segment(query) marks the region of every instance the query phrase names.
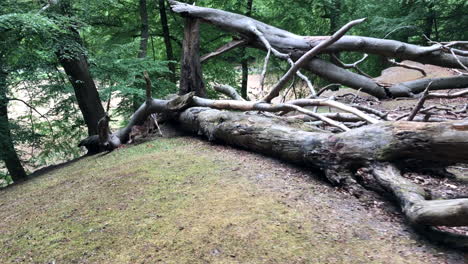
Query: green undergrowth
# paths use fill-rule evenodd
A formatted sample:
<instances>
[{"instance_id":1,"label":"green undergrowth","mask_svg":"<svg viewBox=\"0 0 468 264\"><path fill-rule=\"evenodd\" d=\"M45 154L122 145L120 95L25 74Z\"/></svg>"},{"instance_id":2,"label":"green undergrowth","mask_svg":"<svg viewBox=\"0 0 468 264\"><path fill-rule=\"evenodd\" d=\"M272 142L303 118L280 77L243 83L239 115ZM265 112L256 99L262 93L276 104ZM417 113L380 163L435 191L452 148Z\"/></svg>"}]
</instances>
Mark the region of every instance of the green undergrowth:
<instances>
[{"instance_id":1,"label":"green undergrowth","mask_svg":"<svg viewBox=\"0 0 468 264\"><path fill-rule=\"evenodd\" d=\"M175 139L161 139L118 150L109 154L85 158L65 167L0 192L0 263L262 263L425 263L417 258L396 253L388 239L376 236L370 227L357 223L368 235L364 238L353 235L355 231L340 227L340 223L325 216L337 214L324 206L317 209L299 200L283 200L280 193L254 182L249 174L260 173L255 164L239 167L234 154L219 153L208 144L193 139L179 138ZM391 238L402 245L411 243L409 238Z\"/></svg>"}]
</instances>

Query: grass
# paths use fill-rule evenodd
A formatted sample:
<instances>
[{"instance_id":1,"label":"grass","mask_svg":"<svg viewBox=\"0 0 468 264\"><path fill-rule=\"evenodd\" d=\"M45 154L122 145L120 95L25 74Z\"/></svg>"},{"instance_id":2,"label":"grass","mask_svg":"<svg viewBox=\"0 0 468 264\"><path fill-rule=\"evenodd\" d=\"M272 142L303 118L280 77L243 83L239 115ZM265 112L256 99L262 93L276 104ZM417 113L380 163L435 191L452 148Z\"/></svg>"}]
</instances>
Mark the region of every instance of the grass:
<instances>
[{"instance_id":1,"label":"grass","mask_svg":"<svg viewBox=\"0 0 468 264\"><path fill-rule=\"evenodd\" d=\"M302 198L291 198L293 191L284 192L281 180L285 173L260 164L257 157L245 157L235 151L222 152L206 143L186 138L161 139L118 150L107 155L85 158L68 166L0 192L0 263L267 263L429 263L433 258L426 253L412 250L416 243L407 236L388 238L369 223L346 218L346 213L338 213L330 204L332 200L319 199L312 205ZM311 182L300 182L301 193L319 197ZM269 175L270 179L257 181L256 176Z\"/></svg>"}]
</instances>

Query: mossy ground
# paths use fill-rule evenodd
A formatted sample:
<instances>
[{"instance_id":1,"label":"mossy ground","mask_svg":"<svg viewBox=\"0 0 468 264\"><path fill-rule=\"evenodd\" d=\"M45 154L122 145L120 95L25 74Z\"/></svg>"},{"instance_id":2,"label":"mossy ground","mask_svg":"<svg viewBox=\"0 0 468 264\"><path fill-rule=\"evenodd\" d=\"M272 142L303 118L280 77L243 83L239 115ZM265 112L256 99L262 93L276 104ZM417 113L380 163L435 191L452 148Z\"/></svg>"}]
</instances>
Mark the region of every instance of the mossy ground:
<instances>
[{"instance_id":1,"label":"mossy ground","mask_svg":"<svg viewBox=\"0 0 468 264\"><path fill-rule=\"evenodd\" d=\"M247 152L209 144L196 139L195 138L159 139L131 147L120 149L109 154L85 158L67 166L13 187L0 191L0 263L275 263L463 263L463 256L427 246L404 230L404 226L387 215L365 208L351 196L339 192L314 179L307 171Z\"/></svg>"}]
</instances>

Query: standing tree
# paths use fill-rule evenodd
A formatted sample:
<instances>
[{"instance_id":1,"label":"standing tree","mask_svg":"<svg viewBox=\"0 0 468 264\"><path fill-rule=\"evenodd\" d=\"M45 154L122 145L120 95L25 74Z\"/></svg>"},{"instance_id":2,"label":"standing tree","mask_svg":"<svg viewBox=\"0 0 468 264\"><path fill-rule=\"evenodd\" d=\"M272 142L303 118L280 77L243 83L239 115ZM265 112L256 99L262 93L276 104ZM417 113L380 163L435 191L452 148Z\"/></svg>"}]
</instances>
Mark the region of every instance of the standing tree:
<instances>
[{"instance_id":1,"label":"standing tree","mask_svg":"<svg viewBox=\"0 0 468 264\"><path fill-rule=\"evenodd\" d=\"M175 59L171 42L171 38L169 28L166 9L165 2L165 0L157 0L158 2L158 6L160 17L161 26L162 28L165 47L166 53L166 58L169 62L170 61L168 65L170 72L170 81L174 83L178 82L177 81L176 76L176 66L173 61L175 61Z\"/></svg>"},{"instance_id":2,"label":"standing tree","mask_svg":"<svg viewBox=\"0 0 468 264\"><path fill-rule=\"evenodd\" d=\"M10 130L10 126L8 118L8 112L7 105L8 107L7 88L7 72L2 68L2 64L1 60L3 56L0 52L0 160L4 161L7 169L12 178L15 182L25 178L26 177L26 173L15 150Z\"/></svg>"},{"instance_id":3,"label":"standing tree","mask_svg":"<svg viewBox=\"0 0 468 264\"><path fill-rule=\"evenodd\" d=\"M248 64L248 60L246 50L247 49L243 47L242 49L241 47L241 57L242 59L241 63L242 73L241 92L241 96L245 99L247 99L248 93L247 88L248 90L248 77L249 73ZM247 9L246 16L248 17L252 17L253 0L247 0Z\"/></svg>"},{"instance_id":4,"label":"standing tree","mask_svg":"<svg viewBox=\"0 0 468 264\"><path fill-rule=\"evenodd\" d=\"M93 135L97 134L98 130L97 126L99 119L104 116L104 109L102 106L100 97L93 79L90 72L88 62L83 45L83 42L75 25L72 23L68 25L64 25L68 30L68 32L60 42L56 53L60 63L64 69L74 89L78 104L88 129L88 134ZM65 17L71 17L71 13L72 7L70 1L59 1L59 7L60 13Z\"/></svg>"}]
</instances>

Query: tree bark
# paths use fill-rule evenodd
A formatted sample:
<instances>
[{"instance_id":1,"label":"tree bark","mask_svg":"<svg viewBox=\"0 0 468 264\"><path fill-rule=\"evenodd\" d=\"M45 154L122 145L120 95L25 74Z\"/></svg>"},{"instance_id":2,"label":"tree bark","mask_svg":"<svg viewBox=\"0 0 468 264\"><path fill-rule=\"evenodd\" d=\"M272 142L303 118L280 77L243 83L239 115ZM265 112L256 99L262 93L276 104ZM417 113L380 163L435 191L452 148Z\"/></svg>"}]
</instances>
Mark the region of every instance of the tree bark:
<instances>
[{"instance_id":1,"label":"tree bark","mask_svg":"<svg viewBox=\"0 0 468 264\"><path fill-rule=\"evenodd\" d=\"M56 53L56 54L60 63L64 69L74 89L78 104L88 129L88 135L96 135L98 131L97 126L99 119L104 116L104 109L102 106L101 101L97 89L90 72L88 62L86 57L80 49L79 51L72 45L82 45L82 42L78 32L74 29L70 28L70 33L75 43L70 44L70 46L62 45Z\"/></svg>"},{"instance_id":2,"label":"tree bark","mask_svg":"<svg viewBox=\"0 0 468 264\"><path fill-rule=\"evenodd\" d=\"M168 65L169 69L171 72L170 78L171 82L175 83L177 82L176 73L176 66L174 62L173 61L175 61L175 57L173 53L173 49L172 47L170 34L166 10L165 3L166 0L158 0L159 2L158 6L159 8L160 17L164 40L166 52L166 57L168 61L172 61Z\"/></svg>"},{"instance_id":3,"label":"tree bark","mask_svg":"<svg viewBox=\"0 0 468 264\"><path fill-rule=\"evenodd\" d=\"M145 58L147 55L147 49L149 34L148 11L147 13L147 1L145 0L139 0L139 11L141 22L141 23L140 46L138 56L138 58Z\"/></svg>"},{"instance_id":4,"label":"tree bark","mask_svg":"<svg viewBox=\"0 0 468 264\"><path fill-rule=\"evenodd\" d=\"M139 0L139 11L141 27L140 32L140 41L139 50L137 56L137 58L142 59L146 58L147 54L147 50L149 35L149 25L148 21L147 2L146 0ZM142 97L138 95L133 95L133 110L136 111L143 102L144 101ZM139 89L143 89L143 85L136 85Z\"/></svg>"},{"instance_id":5,"label":"tree bark","mask_svg":"<svg viewBox=\"0 0 468 264\"><path fill-rule=\"evenodd\" d=\"M248 77L249 73L248 64L248 60L246 50L246 48L242 48L241 51L241 56L242 60L241 65L242 72L241 91L241 95L244 99L248 99L248 90L247 92L248 86ZM247 0L247 9L246 16L250 18L252 14L253 0Z\"/></svg>"},{"instance_id":6,"label":"tree bark","mask_svg":"<svg viewBox=\"0 0 468 264\"><path fill-rule=\"evenodd\" d=\"M180 87L179 94L181 95L193 92L198 96L202 97L206 97L206 93L205 86L203 80L202 71L199 52L199 27L200 23L199 19L188 17L185 20L184 37L183 46L183 50L181 68Z\"/></svg>"},{"instance_id":7,"label":"tree bark","mask_svg":"<svg viewBox=\"0 0 468 264\"><path fill-rule=\"evenodd\" d=\"M7 73L0 68L0 160L4 161L7 169L14 182L16 182L26 178L27 175L16 152L11 135L9 122L8 117L8 112L7 105L8 107L7 90L7 82L6 84Z\"/></svg>"},{"instance_id":8,"label":"tree bark","mask_svg":"<svg viewBox=\"0 0 468 264\"><path fill-rule=\"evenodd\" d=\"M428 194L423 189L402 176L392 163L420 161L423 166L443 162L447 164L468 163L468 123L464 121L440 123L388 122L363 127L339 134L309 132L293 127L281 120L262 117L243 113L222 111L206 108L192 107L183 112L178 119L181 128L195 134L204 136L210 140L228 144L321 170L330 182L337 185L345 186L355 194L359 194L358 182L362 182L356 172L362 168L369 171L373 176L365 179L378 185L397 201L409 222L430 239L463 249L468 249L468 236L438 231L434 226L468 226L468 199L438 200L431 200Z\"/></svg>"},{"instance_id":9,"label":"tree bark","mask_svg":"<svg viewBox=\"0 0 468 264\"><path fill-rule=\"evenodd\" d=\"M104 116L104 112L98 92L90 72L87 60L84 54L69 54L66 50L62 50L57 54L60 62L66 73L74 89L78 104L88 129L88 135L94 135L98 133L97 124L99 119Z\"/></svg>"},{"instance_id":10,"label":"tree bark","mask_svg":"<svg viewBox=\"0 0 468 264\"><path fill-rule=\"evenodd\" d=\"M368 170L371 176L365 179L385 191L398 201L403 212L410 222L439 240L454 246L468 248L468 237L441 233L432 226L453 226L468 225L468 199L432 201L427 193L420 187L403 178L393 164L408 167L416 161L422 167L444 166L468 162L468 121L456 121L437 123L422 123L403 121L381 122L365 116L365 114L333 101L304 99L292 101L287 104L273 104L234 100L213 100L196 97L193 92L170 100L148 99L133 116L128 126L108 136L104 135L106 142L101 142L98 136L89 137L79 144L90 149L105 145L114 149L127 142L132 127L143 123L151 113L161 113L178 123L183 130L206 137L211 141L216 141L272 156L320 170L332 184L345 187L356 195L361 195L362 189L358 183L364 182L357 172L363 169ZM329 104L368 120L369 125L337 134L324 131L316 132L306 131L299 123L289 122L286 118L276 117L269 118L249 113L215 110L211 108L247 111L270 111L275 112L289 110L293 106ZM235 97L234 90L224 86L223 91Z\"/></svg>"},{"instance_id":11,"label":"tree bark","mask_svg":"<svg viewBox=\"0 0 468 264\"><path fill-rule=\"evenodd\" d=\"M195 6L169 0L172 6L172 10L177 13L182 13L193 18L199 18L204 22L212 24L223 30L239 35L249 41L249 46L260 49L266 49L265 41L278 53L285 55L295 60L301 57L308 51L330 37L300 36L245 16L220 10ZM468 65L468 56L455 56L442 50L439 45L425 47L404 43L399 41L357 36L344 36L321 52L325 53L352 52L360 52L404 60L412 60L422 63L454 68L464 68L460 64ZM339 82L347 86L373 95L379 98L388 98L400 96L410 96L417 92L402 93L400 88L396 89L396 93L392 94L393 89L388 89L370 78L350 72L331 63L318 59L313 59L305 68L332 82ZM425 87L418 87L414 90L424 90ZM453 87L444 87L448 90Z\"/></svg>"}]
</instances>

